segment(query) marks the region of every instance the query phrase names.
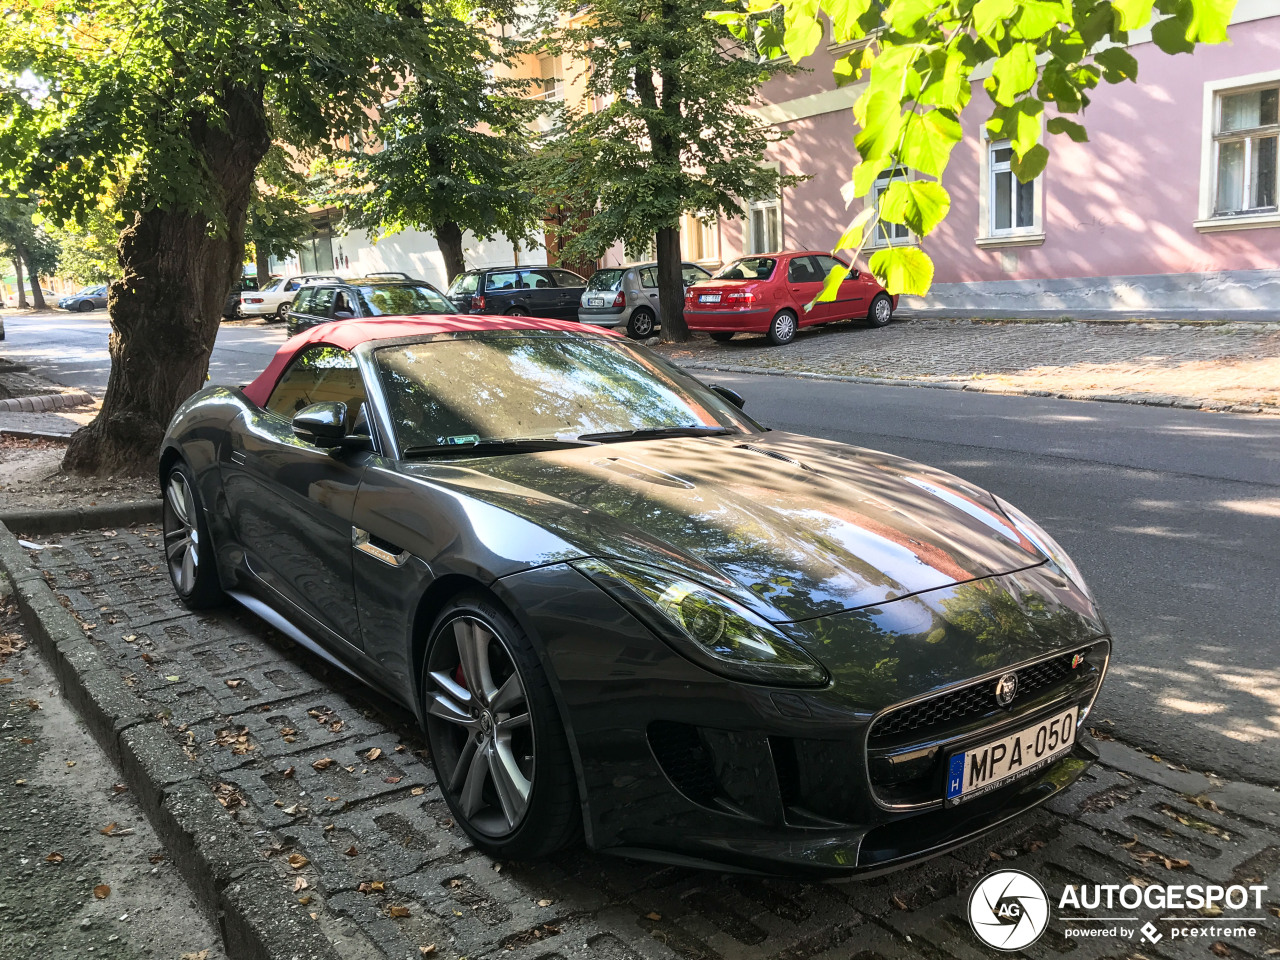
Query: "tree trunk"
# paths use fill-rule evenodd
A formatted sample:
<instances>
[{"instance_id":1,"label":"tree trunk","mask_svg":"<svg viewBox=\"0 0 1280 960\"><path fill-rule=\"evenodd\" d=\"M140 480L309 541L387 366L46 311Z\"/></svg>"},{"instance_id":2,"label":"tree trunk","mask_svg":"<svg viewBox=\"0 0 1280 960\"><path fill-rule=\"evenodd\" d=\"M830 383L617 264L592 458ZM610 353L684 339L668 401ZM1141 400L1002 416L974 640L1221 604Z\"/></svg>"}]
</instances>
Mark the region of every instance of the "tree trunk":
<instances>
[{"instance_id":1,"label":"tree trunk","mask_svg":"<svg viewBox=\"0 0 1280 960\"><path fill-rule=\"evenodd\" d=\"M225 122L197 116L189 126L189 139L208 173L212 193L219 198L224 229L212 229L213 215L183 211L179 206L144 208L121 234L117 254L124 275L111 284L109 295L111 369L102 408L96 419L73 435L62 464L65 470L100 474L146 474L154 469L166 427L179 404L206 384L210 354L218 331L223 304L242 265L246 216L256 167L271 143L260 89L228 84L219 103Z\"/></svg>"},{"instance_id":2,"label":"tree trunk","mask_svg":"<svg viewBox=\"0 0 1280 960\"><path fill-rule=\"evenodd\" d=\"M662 317L661 321L662 339L667 342L686 342L689 338L689 331L683 313L685 295L680 244L680 231L678 227L663 227L656 232L656 251L658 267L658 286Z\"/></svg>"},{"instance_id":3,"label":"tree trunk","mask_svg":"<svg viewBox=\"0 0 1280 960\"><path fill-rule=\"evenodd\" d=\"M255 242L255 260L258 286L261 290L271 279L270 270L270 244L266 241L260 240Z\"/></svg>"},{"instance_id":4,"label":"tree trunk","mask_svg":"<svg viewBox=\"0 0 1280 960\"><path fill-rule=\"evenodd\" d=\"M25 289L25 282L23 276L23 263L20 255L14 255L13 260L17 290L17 307L20 309L27 309L29 305L27 299Z\"/></svg>"},{"instance_id":5,"label":"tree trunk","mask_svg":"<svg viewBox=\"0 0 1280 960\"><path fill-rule=\"evenodd\" d=\"M42 311L47 309L47 305L44 299L38 275L35 268L28 257L26 264L32 290L32 300L34 308Z\"/></svg>"},{"instance_id":6,"label":"tree trunk","mask_svg":"<svg viewBox=\"0 0 1280 960\"><path fill-rule=\"evenodd\" d=\"M435 227L434 235L444 259L447 277L447 282L451 284L454 279L466 270L463 249L463 233L457 222L447 221Z\"/></svg>"}]
</instances>

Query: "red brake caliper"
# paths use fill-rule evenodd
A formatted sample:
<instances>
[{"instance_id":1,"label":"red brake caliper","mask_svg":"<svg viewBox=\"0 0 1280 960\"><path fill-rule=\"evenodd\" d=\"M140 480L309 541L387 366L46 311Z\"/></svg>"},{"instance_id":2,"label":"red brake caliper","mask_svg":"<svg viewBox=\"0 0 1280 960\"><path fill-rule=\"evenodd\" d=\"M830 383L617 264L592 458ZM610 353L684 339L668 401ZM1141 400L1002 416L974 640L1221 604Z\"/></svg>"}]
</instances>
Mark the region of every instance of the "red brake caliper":
<instances>
[{"instance_id":1,"label":"red brake caliper","mask_svg":"<svg viewBox=\"0 0 1280 960\"><path fill-rule=\"evenodd\" d=\"M461 664L459 664L456 669L455 674L455 681L465 689L469 689Z\"/></svg>"}]
</instances>

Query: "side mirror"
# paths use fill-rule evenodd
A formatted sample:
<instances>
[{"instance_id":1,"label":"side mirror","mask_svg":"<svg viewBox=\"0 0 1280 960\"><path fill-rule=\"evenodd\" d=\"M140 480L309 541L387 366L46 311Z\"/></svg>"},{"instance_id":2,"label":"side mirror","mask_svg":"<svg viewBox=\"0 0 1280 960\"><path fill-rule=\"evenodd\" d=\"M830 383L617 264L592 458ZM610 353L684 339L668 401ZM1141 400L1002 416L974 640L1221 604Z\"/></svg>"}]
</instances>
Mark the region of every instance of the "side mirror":
<instances>
[{"instance_id":1,"label":"side mirror","mask_svg":"<svg viewBox=\"0 0 1280 960\"><path fill-rule=\"evenodd\" d=\"M343 310L338 310L334 312L334 320L352 319L356 317L354 311Z\"/></svg>"},{"instance_id":2,"label":"side mirror","mask_svg":"<svg viewBox=\"0 0 1280 960\"><path fill-rule=\"evenodd\" d=\"M744 398L734 390L717 384L711 384L709 388L715 392L724 399L739 409L743 409L745 404Z\"/></svg>"},{"instance_id":3,"label":"side mirror","mask_svg":"<svg viewBox=\"0 0 1280 960\"><path fill-rule=\"evenodd\" d=\"M344 450L363 450L371 448L371 438L364 435L348 435L346 426L347 406L340 402L329 401L311 404L299 410L292 419L292 427L296 436L304 442L322 448L338 448Z\"/></svg>"}]
</instances>

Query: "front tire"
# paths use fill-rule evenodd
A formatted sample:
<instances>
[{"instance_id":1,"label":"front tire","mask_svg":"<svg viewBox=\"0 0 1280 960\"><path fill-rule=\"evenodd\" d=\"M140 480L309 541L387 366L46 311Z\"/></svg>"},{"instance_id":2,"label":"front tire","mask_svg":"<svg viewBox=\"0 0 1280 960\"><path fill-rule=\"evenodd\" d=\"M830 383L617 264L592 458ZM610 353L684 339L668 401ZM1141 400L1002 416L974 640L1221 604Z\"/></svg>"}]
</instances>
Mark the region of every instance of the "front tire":
<instances>
[{"instance_id":1,"label":"front tire","mask_svg":"<svg viewBox=\"0 0 1280 960\"><path fill-rule=\"evenodd\" d=\"M627 335L633 339L645 339L652 335L656 326L654 314L646 308L640 307L633 311L627 325Z\"/></svg>"},{"instance_id":2,"label":"front tire","mask_svg":"<svg viewBox=\"0 0 1280 960\"><path fill-rule=\"evenodd\" d=\"M886 326L892 320L892 301L887 295L882 293L876 296L873 300L868 311L867 320L868 325L874 328Z\"/></svg>"},{"instance_id":3,"label":"front tire","mask_svg":"<svg viewBox=\"0 0 1280 960\"><path fill-rule=\"evenodd\" d=\"M778 313L771 323L768 333L768 339L775 345L784 345L791 342L795 337L797 329L798 321L795 313L789 310L783 310Z\"/></svg>"},{"instance_id":4,"label":"front tire","mask_svg":"<svg viewBox=\"0 0 1280 960\"><path fill-rule=\"evenodd\" d=\"M80 302L76 308L78 312L91 312L94 308L92 301L85 300Z\"/></svg>"},{"instance_id":5,"label":"front tire","mask_svg":"<svg viewBox=\"0 0 1280 960\"><path fill-rule=\"evenodd\" d=\"M212 542L196 490L194 477L189 467L182 461L176 461L167 473L163 487L162 527L166 565L178 596L187 607L196 610L220 605L225 596L219 582Z\"/></svg>"},{"instance_id":6,"label":"front tire","mask_svg":"<svg viewBox=\"0 0 1280 960\"><path fill-rule=\"evenodd\" d=\"M432 761L441 790L456 821L481 851L496 859L530 859L548 856L573 842L579 834L581 819L571 755L554 697L533 646L512 616L488 595L478 592L462 594L447 605L434 622L425 654L421 684L423 713Z\"/></svg>"}]
</instances>

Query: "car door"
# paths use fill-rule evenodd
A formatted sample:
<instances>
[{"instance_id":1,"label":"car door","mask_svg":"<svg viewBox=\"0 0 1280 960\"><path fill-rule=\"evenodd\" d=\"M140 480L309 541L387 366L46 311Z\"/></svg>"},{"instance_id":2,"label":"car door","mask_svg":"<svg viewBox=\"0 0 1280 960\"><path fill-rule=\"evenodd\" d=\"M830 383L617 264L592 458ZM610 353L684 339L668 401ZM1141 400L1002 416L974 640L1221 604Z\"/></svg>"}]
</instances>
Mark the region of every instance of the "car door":
<instances>
[{"instance_id":1,"label":"car door","mask_svg":"<svg viewBox=\"0 0 1280 960\"><path fill-rule=\"evenodd\" d=\"M814 256L805 255L792 257L787 264L786 286L789 300L798 318L798 325L803 326L824 322L829 318L830 304L816 303L807 311L806 306L815 299L822 289L825 277Z\"/></svg>"},{"instance_id":2,"label":"car door","mask_svg":"<svg viewBox=\"0 0 1280 960\"><path fill-rule=\"evenodd\" d=\"M815 257L822 272L824 283L831 270L840 267L850 271L838 287L835 300L825 306L828 318L834 320L843 320L865 315L868 308L865 283L861 279L859 273L838 259L827 255L820 255Z\"/></svg>"},{"instance_id":3,"label":"car door","mask_svg":"<svg viewBox=\"0 0 1280 960\"><path fill-rule=\"evenodd\" d=\"M230 520L250 570L267 588L328 633L328 637L361 648L352 572L352 518L355 496L372 453L341 454L311 445L294 435L290 418L300 409L314 402L337 401L347 404L350 428L356 433L368 397L355 359L348 351L318 344L303 351L283 373L264 408L243 413L232 433L222 473Z\"/></svg>"},{"instance_id":4,"label":"car door","mask_svg":"<svg viewBox=\"0 0 1280 960\"><path fill-rule=\"evenodd\" d=\"M586 280L570 271L552 268L549 272L555 282L557 294L555 316L562 319L577 319L577 313L581 298L586 288Z\"/></svg>"},{"instance_id":5,"label":"car door","mask_svg":"<svg viewBox=\"0 0 1280 960\"><path fill-rule=\"evenodd\" d=\"M485 278L484 313L491 315L505 314L513 305L529 310L525 281L521 272L516 270L490 272Z\"/></svg>"},{"instance_id":6,"label":"car door","mask_svg":"<svg viewBox=\"0 0 1280 960\"><path fill-rule=\"evenodd\" d=\"M556 286L550 270L543 269L521 271L521 283L526 289L526 303L530 314L537 317L552 318L560 316L559 300L560 292Z\"/></svg>"},{"instance_id":7,"label":"car door","mask_svg":"<svg viewBox=\"0 0 1280 960\"><path fill-rule=\"evenodd\" d=\"M656 266L645 266L635 271L640 286L639 299L648 302L653 309L656 316L661 316L661 309Z\"/></svg>"},{"instance_id":8,"label":"car door","mask_svg":"<svg viewBox=\"0 0 1280 960\"><path fill-rule=\"evenodd\" d=\"M108 301L107 293L109 289L105 286L100 286L95 288L92 294L93 302L95 307L99 307L106 308Z\"/></svg>"}]
</instances>

